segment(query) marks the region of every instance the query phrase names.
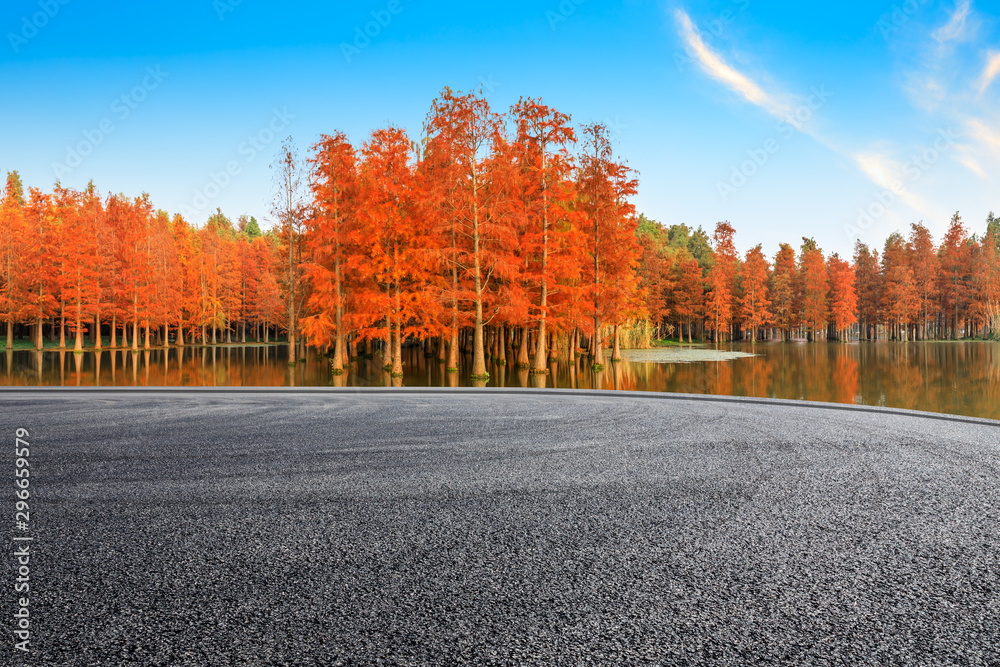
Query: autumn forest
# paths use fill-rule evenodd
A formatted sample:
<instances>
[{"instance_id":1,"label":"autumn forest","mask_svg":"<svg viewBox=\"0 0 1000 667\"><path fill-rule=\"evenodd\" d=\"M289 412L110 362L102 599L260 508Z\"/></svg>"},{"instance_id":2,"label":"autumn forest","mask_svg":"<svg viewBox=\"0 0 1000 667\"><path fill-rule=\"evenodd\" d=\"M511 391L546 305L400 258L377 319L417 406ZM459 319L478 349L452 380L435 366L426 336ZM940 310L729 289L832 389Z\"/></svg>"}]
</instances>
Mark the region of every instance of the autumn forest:
<instances>
[{"instance_id":1,"label":"autumn forest","mask_svg":"<svg viewBox=\"0 0 1000 667\"><path fill-rule=\"evenodd\" d=\"M420 140L393 126L376 130L358 147L339 131L321 138L302 159L288 140L274 163L275 186L268 230L246 215L234 222L217 209L202 226L155 208L148 196L102 195L92 183L86 190L25 188L17 172L8 172L0 214L0 319L4 323L7 350L24 337L41 350L46 334L64 348L180 346L287 340L294 352L307 345L329 355L332 373L341 374L355 355L377 355L392 375L402 375L403 347L417 342L456 373L461 353L470 354L472 378L486 379L488 359L546 374L551 357L585 351L598 369L624 347L666 337L693 340L916 340L997 337L1000 324L1000 221L990 213L983 236L971 235L957 212L939 243L921 222L871 248L858 240L852 257L825 254L811 238L784 245L770 258L759 245L739 255L732 224L719 222L711 233L683 225L664 226L634 211L639 176L614 152L612 132L603 123L574 127L569 116L533 99L523 99L505 114L493 111L483 96L444 90L431 106Z\"/></svg>"}]
</instances>

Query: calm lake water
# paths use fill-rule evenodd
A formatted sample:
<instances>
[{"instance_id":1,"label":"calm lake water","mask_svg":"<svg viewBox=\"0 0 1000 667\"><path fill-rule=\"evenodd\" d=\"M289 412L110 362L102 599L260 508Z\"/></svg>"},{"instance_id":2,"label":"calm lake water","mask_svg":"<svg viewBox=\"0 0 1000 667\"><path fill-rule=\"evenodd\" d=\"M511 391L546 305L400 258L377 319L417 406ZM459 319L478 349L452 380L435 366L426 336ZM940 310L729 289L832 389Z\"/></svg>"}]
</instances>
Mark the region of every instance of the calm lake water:
<instances>
[{"instance_id":1,"label":"calm lake water","mask_svg":"<svg viewBox=\"0 0 1000 667\"><path fill-rule=\"evenodd\" d=\"M958 342L841 344L842 343L747 343L721 346L718 351L747 355L718 361L715 349L681 348L625 351L626 360L597 373L587 368L583 358L570 365L563 356L546 377L492 364L488 386L635 390L797 399L887 406L1000 419L1000 343ZM336 378L329 373L328 361L310 353L306 361L289 367L287 346L222 346L213 348L187 347L133 352L129 350L94 352L24 351L0 352L0 384L14 386L339 386L469 386L466 369L459 374L445 374L443 365L425 357L419 348L404 349L405 377L394 381L372 360L362 359L352 364L350 373Z\"/></svg>"}]
</instances>

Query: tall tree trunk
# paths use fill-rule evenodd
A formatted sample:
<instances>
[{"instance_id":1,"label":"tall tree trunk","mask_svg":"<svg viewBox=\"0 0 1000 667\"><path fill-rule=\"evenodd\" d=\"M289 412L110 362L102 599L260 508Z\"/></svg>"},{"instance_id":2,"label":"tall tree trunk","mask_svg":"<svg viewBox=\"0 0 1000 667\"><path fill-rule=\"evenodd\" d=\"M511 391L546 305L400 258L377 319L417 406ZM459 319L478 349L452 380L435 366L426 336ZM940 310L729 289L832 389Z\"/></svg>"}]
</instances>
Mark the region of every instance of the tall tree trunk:
<instances>
[{"instance_id":1,"label":"tall tree trunk","mask_svg":"<svg viewBox=\"0 0 1000 667\"><path fill-rule=\"evenodd\" d=\"M448 348L448 352L446 368L447 372L458 372L459 368L459 351L460 341L459 330L457 326L452 329L451 340Z\"/></svg>"},{"instance_id":2,"label":"tall tree trunk","mask_svg":"<svg viewBox=\"0 0 1000 667\"><path fill-rule=\"evenodd\" d=\"M474 167L472 180L473 194L473 245L474 267L475 309L475 320L473 346L473 359L471 377L475 379L484 379L488 377L483 346L483 291L480 256L480 226L478 204L478 185Z\"/></svg>"},{"instance_id":3,"label":"tall tree trunk","mask_svg":"<svg viewBox=\"0 0 1000 667\"><path fill-rule=\"evenodd\" d=\"M397 314L393 324L393 341L394 347L392 351L392 376L397 377L402 377L403 373L402 365L401 324L401 312L397 309L401 306L400 301L400 290L398 284L396 288L397 310Z\"/></svg>"},{"instance_id":4,"label":"tall tree trunk","mask_svg":"<svg viewBox=\"0 0 1000 667\"><path fill-rule=\"evenodd\" d=\"M547 343L548 340L547 335L545 317L543 316L539 318L539 330L536 337L533 351L534 357L532 367L532 373L543 373L547 372L547 356L548 352Z\"/></svg>"},{"instance_id":5,"label":"tall tree trunk","mask_svg":"<svg viewBox=\"0 0 1000 667\"><path fill-rule=\"evenodd\" d=\"M614 324L614 340L612 356L612 361L617 362L621 361L620 337L619 326L618 324Z\"/></svg>"},{"instance_id":6,"label":"tall tree trunk","mask_svg":"<svg viewBox=\"0 0 1000 667\"><path fill-rule=\"evenodd\" d=\"M601 324L599 315L595 315L595 332L591 342L591 347L592 363L595 368L599 369L605 367L603 352L603 337L601 333Z\"/></svg>"},{"instance_id":7,"label":"tall tree trunk","mask_svg":"<svg viewBox=\"0 0 1000 667\"><path fill-rule=\"evenodd\" d=\"M74 351L83 351L83 323L81 309L78 302L77 308L76 325Z\"/></svg>"},{"instance_id":8,"label":"tall tree trunk","mask_svg":"<svg viewBox=\"0 0 1000 667\"><path fill-rule=\"evenodd\" d=\"M522 326L519 331L518 340L519 338L518 359L517 365L519 369L526 369L530 368L530 361L528 349L528 332L526 327Z\"/></svg>"}]
</instances>

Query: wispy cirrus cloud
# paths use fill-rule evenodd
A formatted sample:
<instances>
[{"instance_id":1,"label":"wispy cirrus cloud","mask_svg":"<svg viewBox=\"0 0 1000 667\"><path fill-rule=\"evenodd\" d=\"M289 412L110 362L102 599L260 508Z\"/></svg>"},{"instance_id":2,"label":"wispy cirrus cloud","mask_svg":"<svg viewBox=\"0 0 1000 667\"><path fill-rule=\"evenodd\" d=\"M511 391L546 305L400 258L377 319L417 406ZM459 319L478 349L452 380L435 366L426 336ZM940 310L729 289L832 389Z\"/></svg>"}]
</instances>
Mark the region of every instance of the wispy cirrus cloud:
<instances>
[{"instance_id":1,"label":"wispy cirrus cloud","mask_svg":"<svg viewBox=\"0 0 1000 667\"><path fill-rule=\"evenodd\" d=\"M987 62L979 81L979 95L985 93L992 83L1000 74L1000 52L992 51L987 54Z\"/></svg>"},{"instance_id":2,"label":"wispy cirrus cloud","mask_svg":"<svg viewBox=\"0 0 1000 667\"><path fill-rule=\"evenodd\" d=\"M966 39L970 36L971 30L969 18L972 13L971 0L959 0L948 21L933 33L933 37L938 43L943 44L949 42L962 41Z\"/></svg>"},{"instance_id":3,"label":"wispy cirrus cloud","mask_svg":"<svg viewBox=\"0 0 1000 667\"><path fill-rule=\"evenodd\" d=\"M760 84L725 61L723 57L706 45L697 28L683 9L677 8L674 12L680 36L685 41L689 52L707 74L751 103L765 110L778 119L790 124L842 158L851 162L872 184L895 194L891 195L914 210L929 216L939 213L928 201L907 189L904 184L914 179L905 177L907 169L919 176L923 171L913 172L911 162L904 164L895 159L891 153L872 149L859 150L849 149L817 132L815 128L804 126L794 120L793 105L785 101L795 98L781 91L768 91Z\"/></svg>"},{"instance_id":4,"label":"wispy cirrus cloud","mask_svg":"<svg viewBox=\"0 0 1000 667\"><path fill-rule=\"evenodd\" d=\"M961 129L964 138L956 146L955 161L983 181L992 182L1000 166L1000 116L997 112L996 97L989 94L993 85L1000 76L1000 52L992 49L984 52L977 36L977 27L985 23L973 6L971 0L961 0L938 27L929 28L922 44L916 48L921 55L907 76L921 85L908 87L913 107L923 111L931 118L953 124ZM966 42L966 48L961 50L950 49L951 43Z\"/></svg>"},{"instance_id":5,"label":"wispy cirrus cloud","mask_svg":"<svg viewBox=\"0 0 1000 667\"><path fill-rule=\"evenodd\" d=\"M788 117L792 111L792 107L764 90L759 84L724 61L721 57L705 44L699 32L685 11L679 8L674 13L680 31L680 35L691 53L705 72L753 104L764 109L773 115L781 119Z\"/></svg>"}]
</instances>

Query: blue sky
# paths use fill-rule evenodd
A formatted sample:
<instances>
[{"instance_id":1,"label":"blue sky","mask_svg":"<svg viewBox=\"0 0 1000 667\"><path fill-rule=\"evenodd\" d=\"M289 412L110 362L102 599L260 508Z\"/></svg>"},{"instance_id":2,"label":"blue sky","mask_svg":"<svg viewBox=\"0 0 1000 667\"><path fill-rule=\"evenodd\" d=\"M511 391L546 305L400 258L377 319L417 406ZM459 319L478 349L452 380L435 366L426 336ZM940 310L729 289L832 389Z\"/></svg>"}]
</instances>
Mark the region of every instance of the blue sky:
<instances>
[{"instance_id":1,"label":"blue sky","mask_svg":"<svg viewBox=\"0 0 1000 667\"><path fill-rule=\"evenodd\" d=\"M431 101L445 85L461 91L484 87L495 110L506 110L521 96L540 97L581 124L600 120L614 127L618 151L640 175L637 209L662 222L713 228L720 219L734 223L740 251L761 243L771 257L782 240L799 247L802 236L814 236L824 250L850 256L855 238L880 246L888 234L922 219L939 239L953 213L959 211L972 231L982 231L988 210L1000 210L1000 32L996 7L981 0L803 3L733 0L682 2L569 0L462 3L397 0L346 3L246 0L87 3L82 0L9 0L0 10L0 170L19 169L26 183L48 190L56 180L79 189L92 178L100 189L135 195L148 191L157 206L201 224L216 205L229 215L268 217L272 160L282 138L290 134L305 153L320 134L342 129L358 145L376 128L392 122L418 137Z\"/></svg>"}]
</instances>

